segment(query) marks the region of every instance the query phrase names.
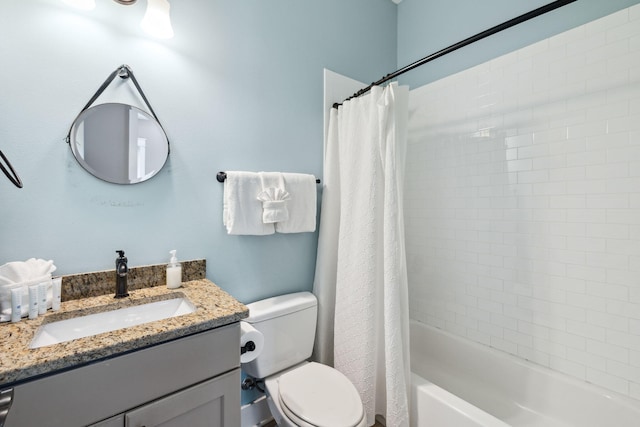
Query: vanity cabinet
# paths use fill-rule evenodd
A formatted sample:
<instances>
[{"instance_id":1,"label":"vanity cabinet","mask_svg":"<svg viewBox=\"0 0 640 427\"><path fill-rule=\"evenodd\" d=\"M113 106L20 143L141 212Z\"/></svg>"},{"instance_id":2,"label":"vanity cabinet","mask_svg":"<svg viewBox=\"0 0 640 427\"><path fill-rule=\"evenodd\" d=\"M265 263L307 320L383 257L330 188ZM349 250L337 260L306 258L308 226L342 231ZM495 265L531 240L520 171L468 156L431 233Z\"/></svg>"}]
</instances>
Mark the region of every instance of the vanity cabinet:
<instances>
[{"instance_id":1,"label":"vanity cabinet","mask_svg":"<svg viewBox=\"0 0 640 427\"><path fill-rule=\"evenodd\" d=\"M230 416L235 410L239 403L229 397L229 391L238 385L240 380L239 371L235 370L216 378L207 381L120 415L92 425L89 427L152 427L156 426L169 427L182 427L186 426L195 427L222 427L240 424L230 424Z\"/></svg>"},{"instance_id":2,"label":"vanity cabinet","mask_svg":"<svg viewBox=\"0 0 640 427\"><path fill-rule=\"evenodd\" d=\"M238 323L229 325L157 345L15 386L12 406L6 420L5 427L66 426L118 427L187 426L192 427L207 426L236 427L240 425L240 385L239 352L240 332Z\"/></svg>"}]
</instances>

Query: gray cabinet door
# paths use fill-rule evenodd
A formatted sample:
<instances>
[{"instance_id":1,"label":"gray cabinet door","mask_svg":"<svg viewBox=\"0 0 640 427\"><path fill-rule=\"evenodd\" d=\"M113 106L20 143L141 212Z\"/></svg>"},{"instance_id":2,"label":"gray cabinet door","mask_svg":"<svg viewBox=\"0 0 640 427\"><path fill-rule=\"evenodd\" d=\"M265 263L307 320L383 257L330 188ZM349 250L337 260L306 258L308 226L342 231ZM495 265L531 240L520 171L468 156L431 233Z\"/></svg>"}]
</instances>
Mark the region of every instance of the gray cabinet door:
<instances>
[{"instance_id":1,"label":"gray cabinet door","mask_svg":"<svg viewBox=\"0 0 640 427\"><path fill-rule=\"evenodd\" d=\"M228 373L173 394L131 411L125 413L125 427L236 427L240 425L240 395L238 386L240 382L240 370L236 369Z\"/></svg>"}]
</instances>

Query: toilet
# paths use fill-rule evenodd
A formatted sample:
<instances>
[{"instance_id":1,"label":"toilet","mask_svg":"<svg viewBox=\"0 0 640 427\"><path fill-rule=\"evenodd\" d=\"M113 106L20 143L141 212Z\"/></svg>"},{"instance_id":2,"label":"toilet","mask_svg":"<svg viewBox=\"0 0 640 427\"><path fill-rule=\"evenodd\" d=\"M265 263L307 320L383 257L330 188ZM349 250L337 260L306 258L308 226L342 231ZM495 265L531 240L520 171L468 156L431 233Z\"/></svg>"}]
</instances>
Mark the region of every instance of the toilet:
<instances>
[{"instance_id":1,"label":"toilet","mask_svg":"<svg viewBox=\"0 0 640 427\"><path fill-rule=\"evenodd\" d=\"M317 301L314 295L308 292L301 292L274 297L248 304L250 315L245 321L264 335L264 346L260 354L253 361L242 364L242 369L249 375L255 378L264 380L267 401L272 415L279 427L366 427L366 419L359 394L348 378L334 368L314 362L308 361L313 349L317 316Z\"/></svg>"}]
</instances>

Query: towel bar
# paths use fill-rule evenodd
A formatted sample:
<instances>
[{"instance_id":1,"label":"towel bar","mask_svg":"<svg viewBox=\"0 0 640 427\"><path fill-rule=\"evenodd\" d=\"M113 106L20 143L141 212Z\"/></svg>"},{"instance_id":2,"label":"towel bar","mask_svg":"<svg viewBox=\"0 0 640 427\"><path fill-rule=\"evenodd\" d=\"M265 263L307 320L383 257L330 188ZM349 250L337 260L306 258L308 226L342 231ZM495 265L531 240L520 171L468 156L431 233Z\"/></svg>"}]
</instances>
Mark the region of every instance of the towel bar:
<instances>
[{"instance_id":1,"label":"towel bar","mask_svg":"<svg viewBox=\"0 0 640 427\"><path fill-rule=\"evenodd\" d=\"M223 183L226 179L227 177L226 172L220 171L219 173L218 171L216 178L218 182ZM316 179L316 183L318 184L322 182L321 181L320 179Z\"/></svg>"}]
</instances>

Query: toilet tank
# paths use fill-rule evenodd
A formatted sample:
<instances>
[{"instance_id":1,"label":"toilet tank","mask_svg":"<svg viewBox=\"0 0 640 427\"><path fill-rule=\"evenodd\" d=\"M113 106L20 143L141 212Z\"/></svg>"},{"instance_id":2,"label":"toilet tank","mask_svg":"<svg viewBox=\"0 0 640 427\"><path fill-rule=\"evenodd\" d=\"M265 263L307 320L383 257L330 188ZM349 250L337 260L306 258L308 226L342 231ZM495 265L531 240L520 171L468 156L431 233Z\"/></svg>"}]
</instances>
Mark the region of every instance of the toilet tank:
<instances>
[{"instance_id":1,"label":"toilet tank","mask_svg":"<svg viewBox=\"0 0 640 427\"><path fill-rule=\"evenodd\" d=\"M274 297L248 304L249 316L245 321L263 334L264 338L264 347L259 356L251 362L242 365L242 369L248 374L256 378L264 378L297 364L311 357L314 342L317 314L317 301L314 295L308 292L298 292Z\"/></svg>"}]
</instances>

